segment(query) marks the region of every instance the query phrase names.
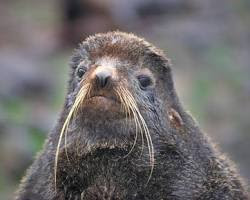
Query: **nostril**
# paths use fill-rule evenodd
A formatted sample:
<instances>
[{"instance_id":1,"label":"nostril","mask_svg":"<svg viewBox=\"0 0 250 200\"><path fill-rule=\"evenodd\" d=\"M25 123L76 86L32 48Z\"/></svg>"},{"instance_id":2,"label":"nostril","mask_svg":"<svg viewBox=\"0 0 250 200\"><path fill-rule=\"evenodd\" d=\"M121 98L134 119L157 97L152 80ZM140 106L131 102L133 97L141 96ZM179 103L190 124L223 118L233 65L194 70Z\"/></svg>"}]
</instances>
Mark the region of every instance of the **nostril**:
<instances>
[{"instance_id":1,"label":"nostril","mask_svg":"<svg viewBox=\"0 0 250 200\"><path fill-rule=\"evenodd\" d=\"M97 85L101 87L102 88L104 88L108 83L111 77L111 74L109 72L103 71L102 72L98 72L96 75L96 79Z\"/></svg>"}]
</instances>

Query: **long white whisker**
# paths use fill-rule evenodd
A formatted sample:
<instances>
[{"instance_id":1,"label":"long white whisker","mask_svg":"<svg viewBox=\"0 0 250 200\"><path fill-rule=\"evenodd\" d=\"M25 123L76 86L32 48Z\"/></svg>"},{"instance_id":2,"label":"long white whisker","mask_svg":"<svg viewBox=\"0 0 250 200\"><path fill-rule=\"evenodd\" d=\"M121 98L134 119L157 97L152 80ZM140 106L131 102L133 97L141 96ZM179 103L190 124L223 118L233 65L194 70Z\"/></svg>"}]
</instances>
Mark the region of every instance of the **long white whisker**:
<instances>
[{"instance_id":1,"label":"long white whisker","mask_svg":"<svg viewBox=\"0 0 250 200\"><path fill-rule=\"evenodd\" d=\"M87 93L89 88L89 84L86 84L82 86L82 87L79 91L76 98L74 103L68 114L61 130L59 138L58 143L56 150L55 160L54 173L55 185L55 189L56 191L57 177L57 172L59 153L60 147L62 139L62 138L65 132L65 145L66 148L67 141L67 132L69 124L72 119L73 116L74 118L74 112L75 114L76 110L78 111L79 104L82 103L83 99L85 98L86 94ZM69 160L67 151L67 147L66 149L65 147L65 151L68 160Z\"/></svg>"},{"instance_id":2,"label":"long white whisker","mask_svg":"<svg viewBox=\"0 0 250 200\"><path fill-rule=\"evenodd\" d=\"M140 112L137 106L134 107L134 108L136 112L139 117L141 124L142 122L143 130L145 131L143 131L146 137L148 146L150 162L151 166L151 170L147 183L147 185L152 175L154 166L154 151L152 139L149 132L148 128L145 121ZM126 96L132 101L132 103L136 105L136 103L134 99L130 93L131 92L125 91L127 92Z\"/></svg>"}]
</instances>

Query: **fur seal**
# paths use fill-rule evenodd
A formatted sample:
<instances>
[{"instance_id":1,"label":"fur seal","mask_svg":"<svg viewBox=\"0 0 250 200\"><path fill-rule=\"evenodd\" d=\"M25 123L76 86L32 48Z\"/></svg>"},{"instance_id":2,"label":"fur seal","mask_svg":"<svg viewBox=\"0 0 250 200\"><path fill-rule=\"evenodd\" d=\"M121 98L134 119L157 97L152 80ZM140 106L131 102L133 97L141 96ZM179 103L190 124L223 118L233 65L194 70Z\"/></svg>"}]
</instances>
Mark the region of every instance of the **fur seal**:
<instances>
[{"instance_id":1,"label":"fur seal","mask_svg":"<svg viewBox=\"0 0 250 200\"><path fill-rule=\"evenodd\" d=\"M29 200L33 199L44 200L119 200L124 199L128 200L203 199L225 199L244 200L249 198L243 182L230 162L215 148L213 144L199 128L193 119L184 109L179 100L174 87L169 60L163 52L141 38L134 35L120 32L110 32L103 34L97 34L86 39L75 52L72 58L68 90L63 110L55 127L48 136L42 152L38 156L28 171L20 186L16 200Z\"/></svg>"}]
</instances>

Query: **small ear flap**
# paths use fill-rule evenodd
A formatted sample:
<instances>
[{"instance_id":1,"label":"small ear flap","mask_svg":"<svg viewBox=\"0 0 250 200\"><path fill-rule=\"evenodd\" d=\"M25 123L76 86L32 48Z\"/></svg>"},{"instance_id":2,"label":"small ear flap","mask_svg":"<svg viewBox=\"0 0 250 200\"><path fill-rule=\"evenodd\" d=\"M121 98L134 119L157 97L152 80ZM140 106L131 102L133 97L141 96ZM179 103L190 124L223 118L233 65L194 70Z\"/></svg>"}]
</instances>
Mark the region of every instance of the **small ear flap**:
<instances>
[{"instance_id":1,"label":"small ear flap","mask_svg":"<svg viewBox=\"0 0 250 200\"><path fill-rule=\"evenodd\" d=\"M183 121L180 115L175 109L171 108L168 112L168 114L170 121L171 125L172 125L177 128L181 128L183 125Z\"/></svg>"}]
</instances>

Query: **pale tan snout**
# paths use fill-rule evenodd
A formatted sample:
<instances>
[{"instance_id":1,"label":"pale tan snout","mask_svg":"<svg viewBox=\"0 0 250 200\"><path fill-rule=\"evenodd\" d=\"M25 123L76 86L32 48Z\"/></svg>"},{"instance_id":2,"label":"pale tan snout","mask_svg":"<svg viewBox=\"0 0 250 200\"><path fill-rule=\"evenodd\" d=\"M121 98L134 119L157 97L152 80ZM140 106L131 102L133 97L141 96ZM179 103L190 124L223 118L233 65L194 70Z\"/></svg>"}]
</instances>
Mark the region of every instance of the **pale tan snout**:
<instances>
[{"instance_id":1,"label":"pale tan snout","mask_svg":"<svg viewBox=\"0 0 250 200\"><path fill-rule=\"evenodd\" d=\"M92 72L91 77L92 81L95 82L96 86L100 88L104 88L111 84L116 78L115 73L116 75L116 69L112 67L100 66L99 66Z\"/></svg>"}]
</instances>

